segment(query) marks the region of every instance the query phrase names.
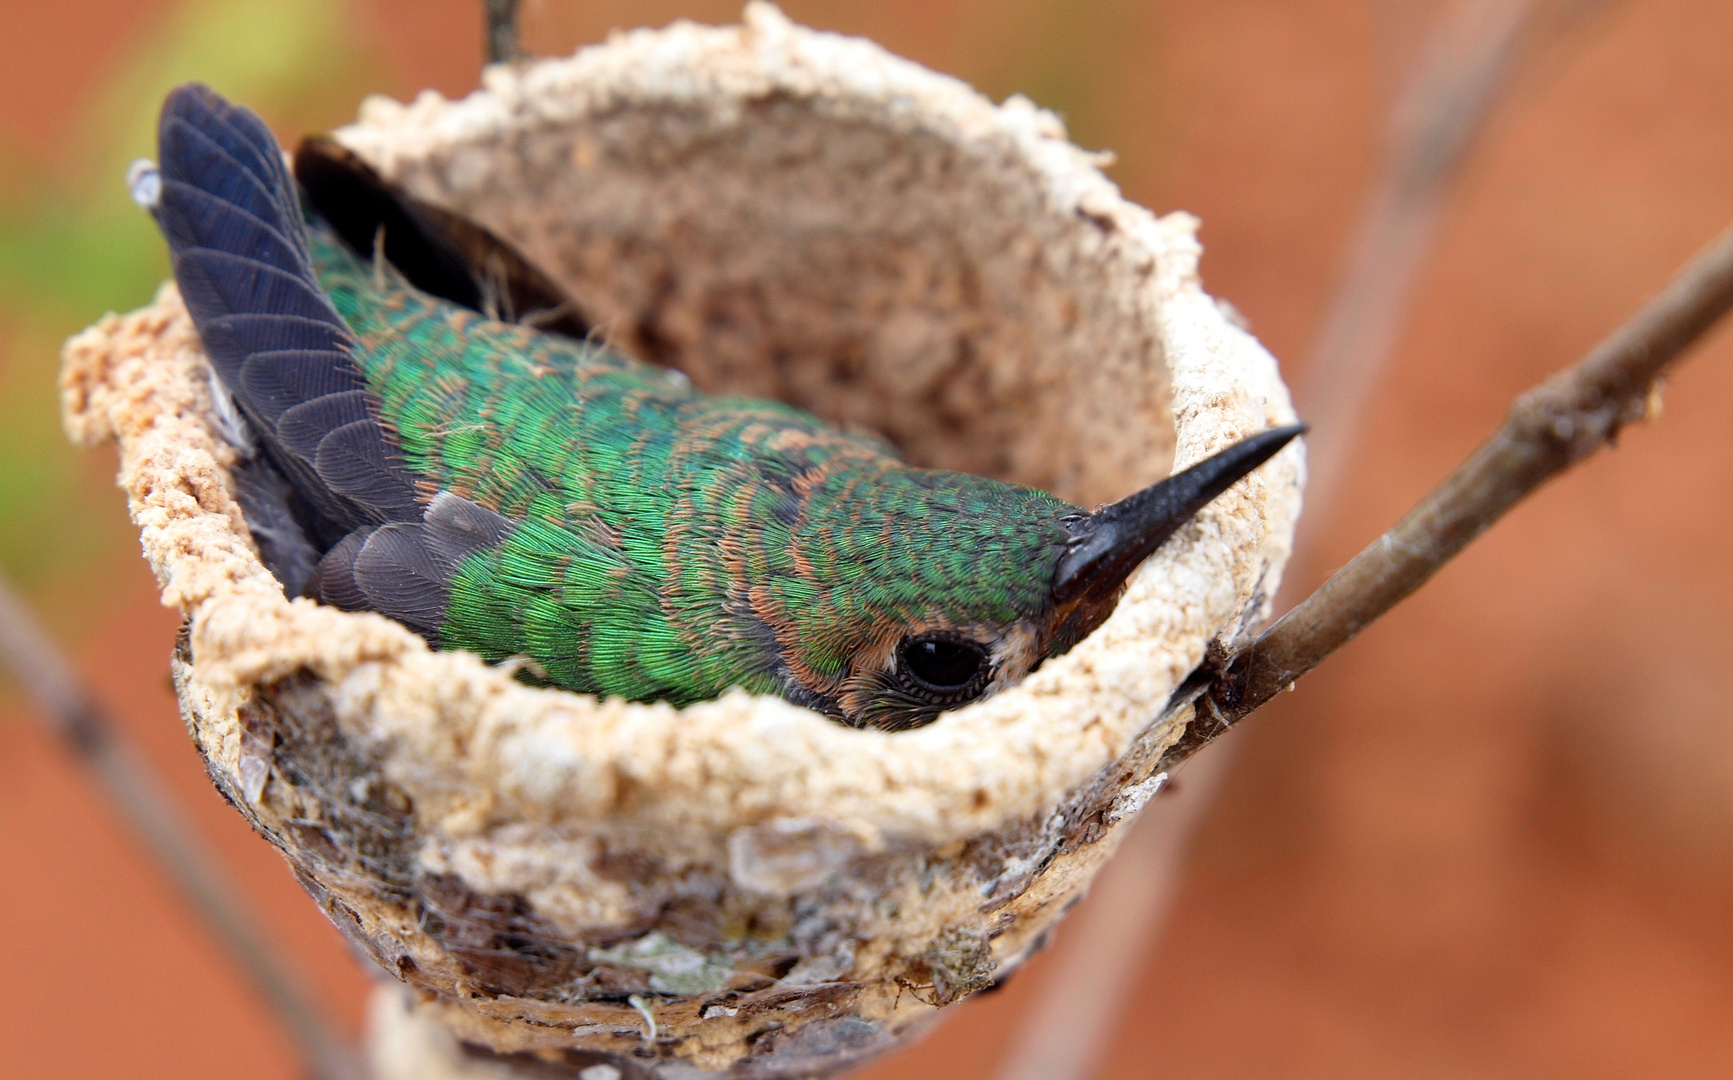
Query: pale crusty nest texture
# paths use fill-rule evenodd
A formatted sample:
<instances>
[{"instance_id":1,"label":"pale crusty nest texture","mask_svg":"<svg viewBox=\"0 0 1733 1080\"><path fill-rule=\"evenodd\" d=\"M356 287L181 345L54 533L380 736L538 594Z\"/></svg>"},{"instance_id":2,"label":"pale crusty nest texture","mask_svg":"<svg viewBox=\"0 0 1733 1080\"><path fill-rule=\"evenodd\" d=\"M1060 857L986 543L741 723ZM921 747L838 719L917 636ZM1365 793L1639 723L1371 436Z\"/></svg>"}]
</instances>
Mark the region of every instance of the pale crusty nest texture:
<instances>
[{"instance_id":1,"label":"pale crusty nest texture","mask_svg":"<svg viewBox=\"0 0 1733 1080\"><path fill-rule=\"evenodd\" d=\"M207 364L173 287L147 309L104 321L68 342L64 380L66 423L80 442L119 441L122 484L165 598L189 620L176 665L184 716L217 784L275 844L338 925L421 996L419 1008L474 1044L670 1076L734 1067L740 1075L800 1074L870 1055L1021 961L1118 841L1190 711L1156 719L1213 638L1235 636L1260 620L1289 550L1303 468L1297 444L1213 504L1146 563L1103 628L1016 688L905 734L850 730L778 700L736 693L682 711L530 688L467 654L437 653L394 622L287 599L258 559L230 489L231 450L212 423ZM756 4L742 26L627 33L569 58L488 71L486 88L461 101L371 102L339 139L419 195L471 215L515 242L570 290L588 319L630 351L684 369L702 388L773 395L888 436L915 462L1002 475L1090 504L1122 495L1293 414L1272 358L1200 289L1193 218L1156 217L1124 200L1050 115L1017 98L1001 105L863 41L803 30Z\"/></svg>"}]
</instances>

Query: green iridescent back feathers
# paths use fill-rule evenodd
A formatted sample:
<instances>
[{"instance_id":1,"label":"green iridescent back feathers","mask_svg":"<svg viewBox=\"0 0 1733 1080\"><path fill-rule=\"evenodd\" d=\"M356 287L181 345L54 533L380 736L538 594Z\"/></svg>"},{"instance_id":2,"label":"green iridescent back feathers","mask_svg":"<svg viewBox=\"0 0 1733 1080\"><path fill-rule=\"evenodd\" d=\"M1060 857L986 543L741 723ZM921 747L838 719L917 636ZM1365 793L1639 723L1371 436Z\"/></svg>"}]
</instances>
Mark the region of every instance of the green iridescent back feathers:
<instances>
[{"instance_id":1,"label":"green iridescent back feathers","mask_svg":"<svg viewBox=\"0 0 1733 1080\"><path fill-rule=\"evenodd\" d=\"M303 146L299 189L264 123L202 87L188 84L169 95L159 130L160 171L134 171L134 196L154 213L172 252L177 281L212 363L219 407L241 453L236 488L262 556L291 593L394 617L442 647L470 649L491 660L527 658L526 670L567 689L685 706L735 688L778 694L849 724L897 729L918 725L1012 683L1082 638L1111 613L1131 572L1196 511L1299 433L1297 428L1261 433L1178 475L1091 514L1043 492L970 475L911 468L873 438L842 432L779 402L699 395L683 379L584 339L558 287L482 227L408 198L334 144ZM547 333L481 314L532 296L569 334ZM321 214L304 221L303 195Z\"/></svg>"},{"instance_id":2,"label":"green iridescent back feathers","mask_svg":"<svg viewBox=\"0 0 1733 1080\"><path fill-rule=\"evenodd\" d=\"M909 468L871 439L844 433L776 401L698 395L678 376L608 350L492 320L416 292L393 273L364 265L328 235L314 232L311 244L319 280L359 341L354 354L415 474L521 524L499 548L470 557L454 579L440 643L498 659L527 653L557 685L638 700L699 701L733 685L764 694L784 692L776 665L806 667L824 683L844 677L850 657L867 641L895 639L910 625L1004 624L1042 608L1049 582L1028 567L1052 568L1067 537L1060 518L1082 511L1043 492L963 474Z\"/></svg>"}]
</instances>

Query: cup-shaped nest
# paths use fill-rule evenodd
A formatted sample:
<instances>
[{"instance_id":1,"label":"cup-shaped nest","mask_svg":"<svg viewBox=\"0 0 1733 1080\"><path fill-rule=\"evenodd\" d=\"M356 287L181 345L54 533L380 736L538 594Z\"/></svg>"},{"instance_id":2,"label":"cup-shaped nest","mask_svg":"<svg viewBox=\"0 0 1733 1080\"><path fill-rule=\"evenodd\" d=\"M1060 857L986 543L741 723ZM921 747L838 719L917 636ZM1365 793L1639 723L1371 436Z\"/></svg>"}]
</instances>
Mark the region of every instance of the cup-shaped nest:
<instances>
[{"instance_id":1,"label":"cup-shaped nest","mask_svg":"<svg viewBox=\"0 0 1733 1080\"><path fill-rule=\"evenodd\" d=\"M437 652L396 622L288 598L260 560L232 492L233 451L213 413L208 363L176 293L166 285L152 307L104 320L68 343L63 387L68 427L83 442L119 441L122 486L165 597L188 621L173 662L184 718L217 786L282 854L329 917L382 967L416 990L416 1008L480 1047L610 1064L626 1075L806 1075L893 1046L932 1014L1014 970L1084 888L1159 782L1157 766L1192 717L1167 701L1217 638L1230 640L1260 621L1289 550L1304 464L1295 445L1210 505L1145 564L1104 626L1014 688L902 734L851 729L780 700L737 692L681 710L534 688L467 653ZM1129 205L1052 116L1017 97L997 107L964 85L852 39L808 31L755 4L742 26L626 33L570 58L488 70L483 89L462 100L371 101L337 138L411 193L474 218L514 243L571 293L586 320L628 352L685 371L701 390L777 397L888 438L911 462L1022 481L1086 505L1121 496L1293 415L1273 359L1199 287L1194 219Z\"/></svg>"}]
</instances>

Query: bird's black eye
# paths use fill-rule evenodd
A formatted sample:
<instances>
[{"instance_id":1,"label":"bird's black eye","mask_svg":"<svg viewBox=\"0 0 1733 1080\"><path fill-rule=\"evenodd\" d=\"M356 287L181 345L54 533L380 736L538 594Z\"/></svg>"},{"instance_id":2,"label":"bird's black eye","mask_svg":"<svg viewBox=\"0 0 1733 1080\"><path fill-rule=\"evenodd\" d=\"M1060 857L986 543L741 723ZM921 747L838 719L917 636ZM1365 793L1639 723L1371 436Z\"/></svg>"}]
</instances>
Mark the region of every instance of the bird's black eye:
<instances>
[{"instance_id":1,"label":"bird's black eye","mask_svg":"<svg viewBox=\"0 0 1733 1080\"><path fill-rule=\"evenodd\" d=\"M916 685L927 692L946 696L961 695L982 688L988 672L989 660L986 650L976 642L951 637L927 635L905 639L899 648L902 666Z\"/></svg>"}]
</instances>

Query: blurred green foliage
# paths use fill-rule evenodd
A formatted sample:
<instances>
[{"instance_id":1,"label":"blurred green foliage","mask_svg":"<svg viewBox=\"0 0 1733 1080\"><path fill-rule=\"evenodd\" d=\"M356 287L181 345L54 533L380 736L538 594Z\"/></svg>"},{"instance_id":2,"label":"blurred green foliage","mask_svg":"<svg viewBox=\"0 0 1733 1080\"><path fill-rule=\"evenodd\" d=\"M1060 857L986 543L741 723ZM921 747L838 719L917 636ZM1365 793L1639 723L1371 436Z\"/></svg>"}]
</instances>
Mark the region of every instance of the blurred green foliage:
<instances>
[{"instance_id":1,"label":"blurred green foliage","mask_svg":"<svg viewBox=\"0 0 1733 1080\"><path fill-rule=\"evenodd\" d=\"M61 341L107 311L131 309L149 300L168 269L162 243L149 217L130 202L122 182L130 160L153 153L156 114L168 88L194 78L258 109L284 134L324 128L352 113L354 102L377 76L377 64L360 49L339 0L193 0L171 10L119 65L75 126L67 152L54 162L0 142L0 565L33 588L82 607L84 623L110 593L117 553L135 551L121 501L110 484L111 456L84 455L68 444L59 427L56 381Z\"/></svg>"}]
</instances>

